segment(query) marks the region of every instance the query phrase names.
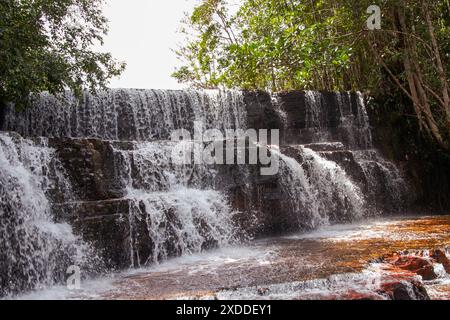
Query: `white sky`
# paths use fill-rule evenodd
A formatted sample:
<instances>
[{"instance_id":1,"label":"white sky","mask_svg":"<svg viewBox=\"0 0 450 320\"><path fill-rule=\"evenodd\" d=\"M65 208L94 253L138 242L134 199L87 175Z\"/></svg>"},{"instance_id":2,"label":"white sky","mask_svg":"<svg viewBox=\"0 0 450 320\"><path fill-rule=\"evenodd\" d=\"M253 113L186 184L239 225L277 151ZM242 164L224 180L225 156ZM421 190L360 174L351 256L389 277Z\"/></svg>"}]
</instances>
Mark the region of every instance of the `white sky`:
<instances>
[{"instance_id":1,"label":"white sky","mask_svg":"<svg viewBox=\"0 0 450 320\"><path fill-rule=\"evenodd\" d=\"M110 31L101 50L105 50L111 52L115 58L127 62L127 68L120 78L112 79L109 87L118 88L140 88L163 89L175 89L185 87L170 76L174 69L180 64L172 50L177 48L177 44L181 43L183 37L176 33L180 26L180 21L184 16L184 12L189 11L197 4L199 0L107 0L107 5L103 12L109 20Z\"/></svg>"}]
</instances>

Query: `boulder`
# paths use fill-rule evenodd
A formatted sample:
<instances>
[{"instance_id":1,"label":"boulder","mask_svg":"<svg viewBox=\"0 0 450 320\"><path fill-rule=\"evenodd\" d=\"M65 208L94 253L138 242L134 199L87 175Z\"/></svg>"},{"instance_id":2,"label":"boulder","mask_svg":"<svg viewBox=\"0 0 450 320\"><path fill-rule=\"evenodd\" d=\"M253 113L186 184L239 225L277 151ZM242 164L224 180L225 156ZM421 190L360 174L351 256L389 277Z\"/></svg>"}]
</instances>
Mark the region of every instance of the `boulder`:
<instances>
[{"instance_id":1,"label":"boulder","mask_svg":"<svg viewBox=\"0 0 450 320\"><path fill-rule=\"evenodd\" d=\"M430 257L432 258L438 263L442 264L445 270L449 275L450 273L450 260L445 253L445 251L441 249L430 250Z\"/></svg>"},{"instance_id":2,"label":"boulder","mask_svg":"<svg viewBox=\"0 0 450 320\"><path fill-rule=\"evenodd\" d=\"M382 283L379 291L377 292L393 300L431 300L425 288L422 283L413 279L405 280L400 279L398 280L393 280Z\"/></svg>"},{"instance_id":3,"label":"boulder","mask_svg":"<svg viewBox=\"0 0 450 320\"><path fill-rule=\"evenodd\" d=\"M387 261L391 264L396 267L403 270L409 271L418 275L422 276L423 280L432 280L438 278L434 270L433 262L429 259L422 257L409 255L405 256L399 255L395 255Z\"/></svg>"}]
</instances>

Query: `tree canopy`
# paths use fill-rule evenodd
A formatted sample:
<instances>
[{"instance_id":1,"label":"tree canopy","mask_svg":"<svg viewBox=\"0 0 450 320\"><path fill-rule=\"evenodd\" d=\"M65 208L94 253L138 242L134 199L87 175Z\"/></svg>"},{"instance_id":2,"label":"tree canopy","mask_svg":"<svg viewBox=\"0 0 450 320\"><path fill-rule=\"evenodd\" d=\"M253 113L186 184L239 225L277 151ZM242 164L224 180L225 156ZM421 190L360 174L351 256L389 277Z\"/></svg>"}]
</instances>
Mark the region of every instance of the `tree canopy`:
<instances>
[{"instance_id":1,"label":"tree canopy","mask_svg":"<svg viewBox=\"0 0 450 320\"><path fill-rule=\"evenodd\" d=\"M96 52L92 49L95 44L103 44L103 36L107 34L108 29L107 20L102 13L103 0L0 0L0 103L14 102L19 106L23 106L32 92L48 91L55 94L71 88L78 95L85 87L94 90L105 86L110 78L120 74L126 65L114 60L110 53L104 53Z\"/></svg>"},{"instance_id":2,"label":"tree canopy","mask_svg":"<svg viewBox=\"0 0 450 320\"><path fill-rule=\"evenodd\" d=\"M172 75L180 81L201 88L222 87L278 91L285 90L361 90L374 95L397 92L411 100L421 130L442 146L448 148L450 139L450 101L449 97L450 61L450 0L337 0L243 0L238 6L226 0L203 0L184 21L182 31L186 36L186 41L177 53L184 65ZM381 30L369 30L366 23L369 16L366 9L373 4L379 5L381 12Z\"/></svg>"}]
</instances>

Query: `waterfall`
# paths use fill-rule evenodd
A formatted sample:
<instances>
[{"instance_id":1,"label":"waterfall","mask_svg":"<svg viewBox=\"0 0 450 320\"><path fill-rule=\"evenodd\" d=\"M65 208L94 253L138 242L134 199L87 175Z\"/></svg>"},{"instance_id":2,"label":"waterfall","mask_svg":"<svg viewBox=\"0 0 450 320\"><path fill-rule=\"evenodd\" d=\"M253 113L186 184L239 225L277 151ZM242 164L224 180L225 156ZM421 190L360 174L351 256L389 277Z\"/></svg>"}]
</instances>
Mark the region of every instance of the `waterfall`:
<instances>
[{"instance_id":1,"label":"waterfall","mask_svg":"<svg viewBox=\"0 0 450 320\"><path fill-rule=\"evenodd\" d=\"M205 165L182 165L174 164L170 157L175 143L167 142L148 142L146 143L136 143L132 151L115 149L115 155L119 160L120 175L126 188L126 198L129 202L129 218L131 234L131 266L140 266L165 260L169 257L200 252L213 247L222 247L234 243L238 238L237 230L233 220L237 212L231 208L226 195L223 191L213 189L212 182L218 173ZM193 143L188 143L187 147L193 147Z\"/></svg>"},{"instance_id":2,"label":"waterfall","mask_svg":"<svg viewBox=\"0 0 450 320\"><path fill-rule=\"evenodd\" d=\"M334 212L332 221L350 221L355 218L400 210L409 204L413 199L407 195L413 194L398 168L392 163L385 160L373 146L369 120L363 95L359 92L325 93L314 91L275 94L274 104L278 114L282 118L283 144L294 147L298 146L293 160L284 162L297 166L297 170L290 170L284 175L291 176L293 171L298 173L297 181L305 181L302 176L310 177L306 181L313 181L320 184L327 176L332 177L334 184L323 184L317 188L321 196L315 200L304 200L306 204L312 201L317 205L308 205L309 208L322 207L328 212ZM321 209L318 214L310 214L311 227L328 220ZM339 172L338 176L330 174L330 171ZM300 162L304 173L300 173L300 165L296 162ZM296 188L295 184L290 186L292 190ZM283 184L290 179L285 178ZM321 201L328 202L325 206ZM311 192L305 192L305 197ZM341 194L333 196L336 192ZM309 158L314 160L303 160ZM306 190L304 186L301 190Z\"/></svg>"},{"instance_id":3,"label":"waterfall","mask_svg":"<svg viewBox=\"0 0 450 320\"><path fill-rule=\"evenodd\" d=\"M30 136L96 138L108 140L121 140L148 141L169 139L172 132L176 129L182 128L192 130L194 121L202 122L206 128L223 129L241 128L245 126L245 111L242 107L242 95L237 91L226 91L210 90L201 92L189 90L183 91L165 90L110 89L94 95L85 92L80 100L69 91L58 97L45 93L31 96L31 106L21 113L11 110L7 113L3 130L15 131L24 136Z\"/></svg>"},{"instance_id":4,"label":"waterfall","mask_svg":"<svg viewBox=\"0 0 450 320\"><path fill-rule=\"evenodd\" d=\"M367 150L360 150L354 152L355 159L362 171L367 185L367 198L371 198L373 205L380 207L378 210L392 210L399 211L408 206L413 200L413 192L396 166L392 163L384 159L376 149L369 149Z\"/></svg>"},{"instance_id":5,"label":"waterfall","mask_svg":"<svg viewBox=\"0 0 450 320\"><path fill-rule=\"evenodd\" d=\"M104 264L113 268L140 267L176 256L197 253L207 249L235 244L251 236L260 237L288 231L302 231L338 222L349 222L376 214L400 210L407 201L407 184L396 166L382 158L373 147L369 123L363 96L359 93L338 93L300 92L274 94L260 101L261 94L219 90L193 91L110 89L94 95L85 92L80 100L69 92L57 97L44 93L31 96L31 107L20 113L9 107L1 130L12 131L17 133L0 133L0 197L0 240L0 296L64 281L67 266L77 265L89 270L99 263L93 251L102 258ZM249 128L280 129L282 138L279 145L270 146L268 152L277 155L280 160L279 171L273 176L263 176L260 171L261 164L231 164L227 165L190 163L178 164L173 161L172 152L181 144L169 140L174 129L185 129L192 134L195 130L216 129L220 130ZM181 143L184 148L191 150L204 145L195 138Z\"/></svg>"},{"instance_id":6,"label":"waterfall","mask_svg":"<svg viewBox=\"0 0 450 320\"><path fill-rule=\"evenodd\" d=\"M73 234L71 226L66 223L56 223L52 216L48 193L58 182L50 178L58 169L54 161L54 151L46 146L46 139L41 139L39 144L29 140L23 139L16 135L0 133L0 238L1 242L0 259L0 296L54 284L65 278L67 267L71 265L82 267L93 262L90 249L81 239ZM63 177L62 172L56 172L59 178Z\"/></svg>"},{"instance_id":7,"label":"waterfall","mask_svg":"<svg viewBox=\"0 0 450 320\"><path fill-rule=\"evenodd\" d=\"M324 159L316 151L300 146L298 147L292 147L289 151L294 154L295 158L280 154L281 162L281 187L283 191L287 196L286 202L290 207L290 211L297 215L299 227L312 229L330 223L330 221L351 221L363 217L366 213L364 208L365 200L359 187L351 180L343 169L337 163Z\"/></svg>"},{"instance_id":8,"label":"waterfall","mask_svg":"<svg viewBox=\"0 0 450 320\"><path fill-rule=\"evenodd\" d=\"M353 93L349 92L336 93L328 92L307 91L303 92L282 93L274 95L274 102L275 108L282 119L285 144L303 144L325 142L341 142L354 149L363 149L372 147L372 140L368 116L365 106L364 97L360 92Z\"/></svg>"},{"instance_id":9,"label":"waterfall","mask_svg":"<svg viewBox=\"0 0 450 320\"><path fill-rule=\"evenodd\" d=\"M234 214L224 194L213 190L203 190L179 187L181 188L166 192L149 193L141 190L129 190L128 197L130 201L130 220L133 225L132 242L132 265L140 266L165 260L169 257L202 252L204 250L216 247L221 247L235 243L237 239L236 230L233 221ZM140 254L139 245L149 246L148 251L145 257ZM144 230L147 234L143 237L137 230L139 224L144 224ZM149 240L142 244L143 238Z\"/></svg>"}]
</instances>

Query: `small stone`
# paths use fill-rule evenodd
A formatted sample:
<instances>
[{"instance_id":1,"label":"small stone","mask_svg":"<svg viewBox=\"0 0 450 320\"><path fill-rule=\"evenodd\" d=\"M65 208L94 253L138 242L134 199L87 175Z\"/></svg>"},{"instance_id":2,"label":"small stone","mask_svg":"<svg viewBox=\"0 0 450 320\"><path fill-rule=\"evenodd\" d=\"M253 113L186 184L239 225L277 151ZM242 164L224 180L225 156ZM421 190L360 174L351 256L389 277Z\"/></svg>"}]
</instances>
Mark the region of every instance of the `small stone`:
<instances>
[{"instance_id":1,"label":"small stone","mask_svg":"<svg viewBox=\"0 0 450 320\"><path fill-rule=\"evenodd\" d=\"M257 291L258 295L263 296L265 296L269 294L270 290L269 288L258 288Z\"/></svg>"}]
</instances>

